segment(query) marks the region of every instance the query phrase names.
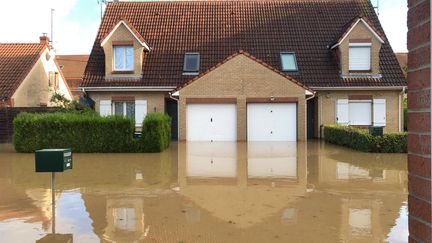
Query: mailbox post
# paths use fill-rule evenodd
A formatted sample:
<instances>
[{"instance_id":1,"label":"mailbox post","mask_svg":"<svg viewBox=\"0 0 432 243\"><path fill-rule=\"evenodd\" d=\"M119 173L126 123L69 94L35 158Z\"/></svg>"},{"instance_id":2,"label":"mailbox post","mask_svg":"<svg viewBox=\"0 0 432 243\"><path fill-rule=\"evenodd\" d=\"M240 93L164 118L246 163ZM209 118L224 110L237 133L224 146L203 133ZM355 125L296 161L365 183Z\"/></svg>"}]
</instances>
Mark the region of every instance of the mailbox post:
<instances>
[{"instance_id":1,"label":"mailbox post","mask_svg":"<svg viewBox=\"0 0 432 243\"><path fill-rule=\"evenodd\" d=\"M72 153L71 149L45 149L41 150L37 150L35 153L35 172L39 173L44 172L51 172L51 183L52 205L52 233L55 234L55 172L63 172L73 168Z\"/></svg>"}]
</instances>

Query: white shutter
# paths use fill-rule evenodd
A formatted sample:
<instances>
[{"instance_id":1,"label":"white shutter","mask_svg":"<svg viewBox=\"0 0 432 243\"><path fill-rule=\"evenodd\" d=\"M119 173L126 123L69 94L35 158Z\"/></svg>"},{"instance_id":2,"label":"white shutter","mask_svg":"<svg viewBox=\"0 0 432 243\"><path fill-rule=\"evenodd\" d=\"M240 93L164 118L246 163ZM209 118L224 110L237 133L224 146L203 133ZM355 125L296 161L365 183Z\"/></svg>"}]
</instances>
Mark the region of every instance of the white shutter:
<instances>
[{"instance_id":1,"label":"white shutter","mask_svg":"<svg viewBox=\"0 0 432 243\"><path fill-rule=\"evenodd\" d=\"M135 100L135 123L136 127L141 127L142 125L142 123L147 113L147 100Z\"/></svg>"},{"instance_id":2,"label":"white shutter","mask_svg":"<svg viewBox=\"0 0 432 243\"><path fill-rule=\"evenodd\" d=\"M111 101L112 100L100 100L100 103L99 112L101 116L107 116L111 115L112 110Z\"/></svg>"},{"instance_id":3,"label":"white shutter","mask_svg":"<svg viewBox=\"0 0 432 243\"><path fill-rule=\"evenodd\" d=\"M349 103L349 124L352 125L371 125L372 123L372 101L370 100L351 100Z\"/></svg>"},{"instance_id":4,"label":"white shutter","mask_svg":"<svg viewBox=\"0 0 432 243\"><path fill-rule=\"evenodd\" d=\"M352 71L364 71L371 70L371 47L367 46L350 46L349 49L349 70Z\"/></svg>"},{"instance_id":5,"label":"white shutter","mask_svg":"<svg viewBox=\"0 0 432 243\"><path fill-rule=\"evenodd\" d=\"M349 121L349 103L348 99L339 99L337 100L336 111L336 120L337 124L344 125L348 125Z\"/></svg>"},{"instance_id":6,"label":"white shutter","mask_svg":"<svg viewBox=\"0 0 432 243\"><path fill-rule=\"evenodd\" d=\"M386 126L386 100L384 99L374 99L373 102L373 122L374 126Z\"/></svg>"}]
</instances>

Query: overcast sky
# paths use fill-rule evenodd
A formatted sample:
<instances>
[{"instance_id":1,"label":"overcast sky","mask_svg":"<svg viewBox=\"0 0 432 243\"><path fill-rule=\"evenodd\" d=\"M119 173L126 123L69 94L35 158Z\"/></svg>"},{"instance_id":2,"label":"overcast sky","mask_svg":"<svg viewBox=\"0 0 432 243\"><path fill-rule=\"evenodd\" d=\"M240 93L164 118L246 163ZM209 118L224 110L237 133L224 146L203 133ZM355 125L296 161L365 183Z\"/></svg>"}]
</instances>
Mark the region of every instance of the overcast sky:
<instances>
[{"instance_id":1,"label":"overcast sky","mask_svg":"<svg viewBox=\"0 0 432 243\"><path fill-rule=\"evenodd\" d=\"M39 42L38 38L43 32L50 34L50 16L51 8L55 8L54 15L54 44L58 54L89 54L93 44L100 22L100 8L97 0L19 0L1 0L2 6L0 9L0 42ZM380 0L380 20L393 48L397 52L406 52L406 32L407 0ZM375 6L378 0L372 0Z\"/></svg>"}]
</instances>

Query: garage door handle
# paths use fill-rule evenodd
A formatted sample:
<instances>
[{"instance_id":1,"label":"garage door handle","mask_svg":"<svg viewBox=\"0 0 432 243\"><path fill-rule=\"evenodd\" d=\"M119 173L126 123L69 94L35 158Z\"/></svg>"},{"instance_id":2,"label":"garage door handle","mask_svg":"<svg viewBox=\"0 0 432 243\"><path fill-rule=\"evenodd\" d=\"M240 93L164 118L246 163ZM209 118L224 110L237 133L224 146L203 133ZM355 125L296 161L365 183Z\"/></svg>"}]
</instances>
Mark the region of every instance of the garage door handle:
<instances>
[{"instance_id":1,"label":"garage door handle","mask_svg":"<svg viewBox=\"0 0 432 243\"><path fill-rule=\"evenodd\" d=\"M272 134L273 134L273 131L269 132Z\"/></svg>"},{"instance_id":2,"label":"garage door handle","mask_svg":"<svg viewBox=\"0 0 432 243\"><path fill-rule=\"evenodd\" d=\"M212 119L211 117L210 122L213 122L213 118Z\"/></svg>"}]
</instances>

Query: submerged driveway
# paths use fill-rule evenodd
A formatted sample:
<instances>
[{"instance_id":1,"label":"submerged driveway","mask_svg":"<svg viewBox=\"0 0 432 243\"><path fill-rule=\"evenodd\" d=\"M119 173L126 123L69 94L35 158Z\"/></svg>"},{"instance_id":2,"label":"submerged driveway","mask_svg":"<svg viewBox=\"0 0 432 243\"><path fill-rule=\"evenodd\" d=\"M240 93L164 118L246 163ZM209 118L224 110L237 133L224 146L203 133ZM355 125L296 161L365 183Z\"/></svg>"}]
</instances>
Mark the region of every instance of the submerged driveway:
<instances>
[{"instance_id":1,"label":"submerged driveway","mask_svg":"<svg viewBox=\"0 0 432 243\"><path fill-rule=\"evenodd\" d=\"M157 242L360 242L405 241L407 237L406 193L407 189L406 154L376 154L362 153L314 141L306 143L272 142L234 143L173 143L170 149L159 154L74 154L74 169L57 176L57 192L56 227L57 233L70 235L77 242L130 242L134 241ZM4 242L34 242L51 233L50 174L34 174L34 154L15 154L9 145L0 145L0 233Z\"/></svg>"}]
</instances>

